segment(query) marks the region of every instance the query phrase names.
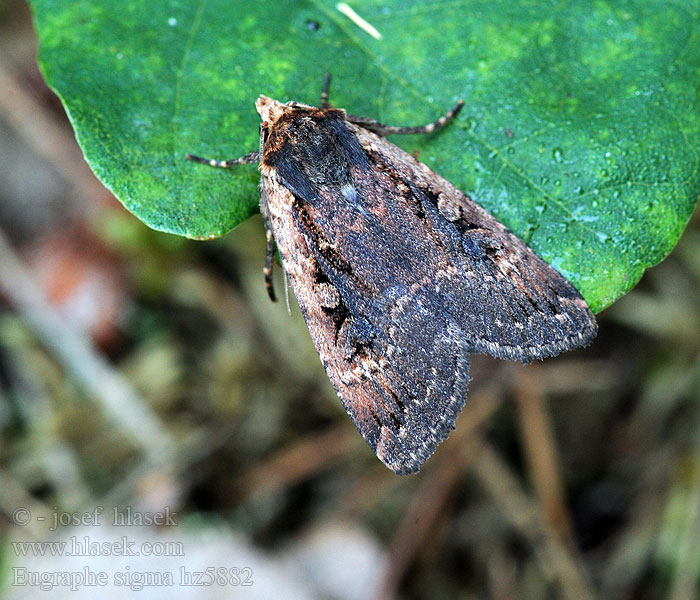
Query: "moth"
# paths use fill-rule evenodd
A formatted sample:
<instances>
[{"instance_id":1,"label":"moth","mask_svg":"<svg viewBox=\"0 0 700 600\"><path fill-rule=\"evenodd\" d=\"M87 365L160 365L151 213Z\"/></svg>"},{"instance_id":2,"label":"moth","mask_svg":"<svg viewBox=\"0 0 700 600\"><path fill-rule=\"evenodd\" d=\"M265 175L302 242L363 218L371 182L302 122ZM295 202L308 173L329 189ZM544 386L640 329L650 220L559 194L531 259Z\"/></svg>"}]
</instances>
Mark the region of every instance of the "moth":
<instances>
[{"instance_id":1,"label":"moth","mask_svg":"<svg viewBox=\"0 0 700 600\"><path fill-rule=\"evenodd\" d=\"M498 358L530 362L588 344L597 333L596 320L576 288L468 196L406 152L385 139L388 134L432 133L447 124L462 109L462 101L436 122L422 127L390 127L368 118L353 116L329 104L327 75L319 108L295 102L282 103L261 94L255 104L261 118L259 150L234 160L211 160L187 154L187 159L220 168L259 161L260 208L268 234L264 274L270 297L274 300L271 276L275 245L323 365L348 414L380 460L399 475L416 472L447 436L466 401L470 353L486 353Z\"/></svg>"}]
</instances>

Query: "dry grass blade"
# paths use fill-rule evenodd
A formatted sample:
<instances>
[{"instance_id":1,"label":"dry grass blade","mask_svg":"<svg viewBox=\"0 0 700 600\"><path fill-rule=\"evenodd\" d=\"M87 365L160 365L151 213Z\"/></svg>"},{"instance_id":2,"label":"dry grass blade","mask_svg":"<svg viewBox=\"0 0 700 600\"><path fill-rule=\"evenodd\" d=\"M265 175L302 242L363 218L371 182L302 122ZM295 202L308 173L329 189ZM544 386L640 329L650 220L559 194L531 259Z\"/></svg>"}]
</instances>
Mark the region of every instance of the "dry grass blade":
<instances>
[{"instance_id":1,"label":"dry grass blade","mask_svg":"<svg viewBox=\"0 0 700 600\"><path fill-rule=\"evenodd\" d=\"M433 464L426 466L420 485L413 496L389 545L387 567L377 600L393 596L406 571L424 543L427 537L431 535L454 489L465 469L474 459L476 447L481 441L477 431L499 407L503 390L494 384L474 392L456 430L436 455Z\"/></svg>"},{"instance_id":2,"label":"dry grass blade","mask_svg":"<svg viewBox=\"0 0 700 600\"><path fill-rule=\"evenodd\" d=\"M96 350L88 339L68 326L60 316L47 302L1 230L0 233L0 291L10 302L42 344L65 369L68 374L95 399L110 419L127 433L139 446L149 462L159 465L172 454L173 444L170 435L153 412L122 375L113 369L107 360Z\"/></svg>"},{"instance_id":3,"label":"dry grass blade","mask_svg":"<svg viewBox=\"0 0 700 600\"><path fill-rule=\"evenodd\" d=\"M559 457L550 417L540 383L541 378L537 364L516 369L515 399L518 411L519 425L530 477L534 487L536 496L547 524L572 550L575 545L565 498Z\"/></svg>"},{"instance_id":4,"label":"dry grass blade","mask_svg":"<svg viewBox=\"0 0 700 600\"><path fill-rule=\"evenodd\" d=\"M236 486L248 497L255 494L269 493L280 488L294 484L325 468L331 463L341 458L354 446L359 443L357 433L347 425L332 428L317 435L309 436L275 454L246 472L236 480Z\"/></svg>"},{"instance_id":5,"label":"dry grass blade","mask_svg":"<svg viewBox=\"0 0 700 600\"><path fill-rule=\"evenodd\" d=\"M90 210L96 199L110 198L111 194L98 180L88 166L70 128L58 123L17 79L0 59L0 112L15 131L28 145L54 165L63 178L74 186L89 202L84 205L83 210Z\"/></svg>"},{"instance_id":6,"label":"dry grass blade","mask_svg":"<svg viewBox=\"0 0 700 600\"><path fill-rule=\"evenodd\" d=\"M548 581L558 584L563 598L570 600L593 600L595 596L587 581L584 567L560 539L556 533L545 524L536 504L529 499L508 467L489 444L483 444L477 457L472 463L472 472L497 505L502 509L506 517L519 533L525 537L531 545L540 568Z\"/></svg>"}]
</instances>

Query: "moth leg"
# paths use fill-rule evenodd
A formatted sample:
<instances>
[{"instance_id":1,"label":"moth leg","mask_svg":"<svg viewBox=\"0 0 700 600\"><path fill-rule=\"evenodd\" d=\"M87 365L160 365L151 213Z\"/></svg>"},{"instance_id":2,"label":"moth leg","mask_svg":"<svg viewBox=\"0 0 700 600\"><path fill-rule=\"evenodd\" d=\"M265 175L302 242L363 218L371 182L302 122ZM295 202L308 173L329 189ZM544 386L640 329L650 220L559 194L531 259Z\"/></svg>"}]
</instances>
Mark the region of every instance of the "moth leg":
<instances>
[{"instance_id":1,"label":"moth leg","mask_svg":"<svg viewBox=\"0 0 700 600\"><path fill-rule=\"evenodd\" d=\"M272 277L273 263L276 248L273 234L271 229L266 228L266 251L264 271L265 284L269 298L272 302L276 302L277 298L274 289Z\"/></svg>"},{"instance_id":2,"label":"moth leg","mask_svg":"<svg viewBox=\"0 0 700 600\"><path fill-rule=\"evenodd\" d=\"M348 115L347 120L354 124L358 125L379 135L384 136L394 134L411 134L430 133L438 130L443 127L458 114L464 104L464 100L459 100L451 110L434 122L423 126L411 127L390 126L382 124L370 118Z\"/></svg>"},{"instance_id":3,"label":"moth leg","mask_svg":"<svg viewBox=\"0 0 700 600\"><path fill-rule=\"evenodd\" d=\"M185 156L187 160L208 165L212 167L223 168L228 168L240 164L248 164L260 162L261 157L259 151L255 151L247 154L237 159L229 160L220 160L204 158L187 153Z\"/></svg>"},{"instance_id":4,"label":"moth leg","mask_svg":"<svg viewBox=\"0 0 700 600\"><path fill-rule=\"evenodd\" d=\"M321 93L320 108L329 108L332 106L329 101L329 90L331 78L331 73L325 73L324 77L324 81Z\"/></svg>"},{"instance_id":5,"label":"moth leg","mask_svg":"<svg viewBox=\"0 0 700 600\"><path fill-rule=\"evenodd\" d=\"M273 263L276 252L276 246L273 231L271 224L271 217L268 202L268 196L266 187L263 180L259 185L260 205L260 210L266 234L266 248L265 263L263 271L265 284L269 298L274 302L277 300L272 279Z\"/></svg>"}]
</instances>

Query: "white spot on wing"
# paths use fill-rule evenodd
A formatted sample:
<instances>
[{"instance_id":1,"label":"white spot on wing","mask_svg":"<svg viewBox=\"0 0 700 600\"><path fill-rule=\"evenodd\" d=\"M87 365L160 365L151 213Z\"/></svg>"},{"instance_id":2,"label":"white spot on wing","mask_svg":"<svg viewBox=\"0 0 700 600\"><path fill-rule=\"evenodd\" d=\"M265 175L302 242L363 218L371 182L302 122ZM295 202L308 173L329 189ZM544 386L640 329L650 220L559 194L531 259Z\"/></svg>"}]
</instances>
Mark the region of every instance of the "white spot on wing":
<instances>
[{"instance_id":1,"label":"white spot on wing","mask_svg":"<svg viewBox=\"0 0 700 600\"><path fill-rule=\"evenodd\" d=\"M340 190L342 194L345 199L350 205L364 216L368 216L367 212L362 205L357 202L357 190L351 183L347 183L342 186Z\"/></svg>"},{"instance_id":2,"label":"white spot on wing","mask_svg":"<svg viewBox=\"0 0 700 600\"><path fill-rule=\"evenodd\" d=\"M347 201L352 204L355 204L357 197L357 192L353 185L349 183L345 183L341 188L341 192Z\"/></svg>"}]
</instances>

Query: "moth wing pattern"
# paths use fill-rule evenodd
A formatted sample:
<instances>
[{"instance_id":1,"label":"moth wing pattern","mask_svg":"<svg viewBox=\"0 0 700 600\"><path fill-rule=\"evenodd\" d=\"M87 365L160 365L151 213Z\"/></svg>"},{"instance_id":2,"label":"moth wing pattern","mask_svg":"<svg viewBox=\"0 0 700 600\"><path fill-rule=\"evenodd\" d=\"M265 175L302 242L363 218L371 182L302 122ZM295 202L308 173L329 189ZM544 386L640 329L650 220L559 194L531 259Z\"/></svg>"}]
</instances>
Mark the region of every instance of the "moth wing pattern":
<instances>
[{"instance_id":1,"label":"moth wing pattern","mask_svg":"<svg viewBox=\"0 0 700 600\"><path fill-rule=\"evenodd\" d=\"M344 111L278 103L265 98L270 104L260 112L269 129L263 136L261 171L261 212L276 241L284 267L326 371L346 409L367 442L386 465L399 474L417 471L452 428L466 400L470 352L486 352L498 357L530 361L586 344L596 333L595 320L581 297L569 282L478 205L415 158L379 136L346 120Z\"/></svg>"},{"instance_id":2,"label":"moth wing pattern","mask_svg":"<svg viewBox=\"0 0 700 600\"><path fill-rule=\"evenodd\" d=\"M381 461L398 474L416 472L451 430L466 401L469 363L468 347L457 328L434 318L436 307L408 295L408 290L368 302L362 298L366 291L355 289L349 274L332 264L321 240L309 230L299 229L309 213L288 210L277 213L278 208L296 203L293 196L281 183L263 177L261 183L269 200L270 216L284 267L324 367L345 408L360 432Z\"/></svg>"},{"instance_id":3,"label":"moth wing pattern","mask_svg":"<svg viewBox=\"0 0 700 600\"><path fill-rule=\"evenodd\" d=\"M438 283L432 285L432 292L440 299L444 311L454 316L463 332L472 352L489 354L497 358L529 361L553 356L576 347L587 345L597 334L596 321L586 303L571 283L489 213L446 180L393 144L368 132L359 131L363 144L377 170L381 173L391 164L404 185L410 188L410 202L419 212L431 237L443 250L439 263L434 265Z\"/></svg>"}]
</instances>

